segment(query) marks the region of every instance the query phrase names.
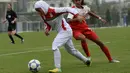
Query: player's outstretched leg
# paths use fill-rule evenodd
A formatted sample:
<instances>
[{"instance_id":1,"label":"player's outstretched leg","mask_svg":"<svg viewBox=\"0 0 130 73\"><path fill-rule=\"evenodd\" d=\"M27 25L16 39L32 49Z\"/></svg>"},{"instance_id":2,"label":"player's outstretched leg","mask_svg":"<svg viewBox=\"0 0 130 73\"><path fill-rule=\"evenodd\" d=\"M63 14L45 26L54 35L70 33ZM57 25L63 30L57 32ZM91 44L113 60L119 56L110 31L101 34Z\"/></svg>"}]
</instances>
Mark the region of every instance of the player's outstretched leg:
<instances>
[{"instance_id":1,"label":"player's outstretched leg","mask_svg":"<svg viewBox=\"0 0 130 73\"><path fill-rule=\"evenodd\" d=\"M91 57L89 49L86 41L81 41L81 44L84 51L88 59L91 60Z\"/></svg>"},{"instance_id":2,"label":"player's outstretched leg","mask_svg":"<svg viewBox=\"0 0 130 73\"><path fill-rule=\"evenodd\" d=\"M19 38L21 39L21 43L25 42L24 41L23 37L22 37L16 33L14 35Z\"/></svg>"},{"instance_id":3,"label":"player's outstretched leg","mask_svg":"<svg viewBox=\"0 0 130 73\"><path fill-rule=\"evenodd\" d=\"M92 65L91 64L91 60L90 60L84 56L77 50L75 49L73 45L72 40L69 40L64 46L68 53L69 53L77 58L82 61L88 66Z\"/></svg>"},{"instance_id":4,"label":"player's outstretched leg","mask_svg":"<svg viewBox=\"0 0 130 73\"><path fill-rule=\"evenodd\" d=\"M108 59L110 63L119 63L121 61L115 60L112 58L110 53L108 49L102 42L98 40L94 40L95 43L100 46L101 49L104 53Z\"/></svg>"},{"instance_id":5,"label":"player's outstretched leg","mask_svg":"<svg viewBox=\"0 0 130 73\"><path fill-rule=\"evenodd\" d=\"M86 56L90 58L91 55L90 54L86 40L85 34L84 36L81 32L77 37L76 31L74 34L73 34L75 39L77 40L81 40L81 44L82 48L84 51L86 55Z\"/></svg>"},{"instance_id":6,"label":"player's outstretched leg","mask_svg":"<svg viewBox=\"0 0 130 73\"><path fill-rule=\"evenodd\" d=\"M84 36L81 32L78 36L77 38L76 36L74 37L78 40L81 40L81 44L82 48L84 51L88 59L89 60L84 63L89 66L91 65L91 57L88 47L86 40L85 34Z\"/></svg>"},{"instance_id":7,"label":"player's outstretched leg","mask_svg":"<svg viewBox=\"0 0 130 73\"><path fill-rule=\"evenodd\" d=\"M86 40L86 39L85 35L81 33L77 36L76 32L73 34L75 39L80 40L81 40L81 44L82 48L84 51L88 59L91 61L91 57L88 47Z\"/></svg>"}]
</instances>

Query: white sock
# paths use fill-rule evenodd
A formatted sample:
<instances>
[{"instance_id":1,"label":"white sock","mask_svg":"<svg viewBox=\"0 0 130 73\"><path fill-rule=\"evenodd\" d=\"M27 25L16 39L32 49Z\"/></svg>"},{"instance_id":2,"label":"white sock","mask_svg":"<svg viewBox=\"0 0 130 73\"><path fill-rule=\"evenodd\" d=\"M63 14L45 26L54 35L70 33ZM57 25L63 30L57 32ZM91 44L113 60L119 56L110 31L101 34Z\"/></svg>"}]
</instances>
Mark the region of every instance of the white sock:
<instances>
[{"instance_id":1,"label":"white sock","mask_svg":"<svg viewBox=\"0 0 130 73\"><path fill-rule=\"evenodd\" d=\"M78 50L71 50L71 53L69 50L70 55L71 54L82 61L85 62L89 59L87 58L81 54Z\"/></svg>"},{"instance_id":2,"label":"white sock","mask_svg":"<svg viewBox=\"0 0 130 73\"><path fill-rule=\"evenodd\" d=\"M60 69L61 67L61 54L59 49L55 49L57 50L54 50L54 61L55 67Z\"/></svg>"}]
</instances>

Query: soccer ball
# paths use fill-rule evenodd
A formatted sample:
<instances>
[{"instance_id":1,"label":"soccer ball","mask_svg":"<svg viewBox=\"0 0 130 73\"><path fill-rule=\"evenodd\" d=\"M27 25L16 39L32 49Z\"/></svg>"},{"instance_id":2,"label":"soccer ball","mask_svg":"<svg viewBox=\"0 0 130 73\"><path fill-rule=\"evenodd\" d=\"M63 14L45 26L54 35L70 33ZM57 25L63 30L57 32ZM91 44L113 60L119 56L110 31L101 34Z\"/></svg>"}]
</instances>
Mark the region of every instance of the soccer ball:
<instances>
[{"instance_id":1,"label":"soccer ball","mask_svg":"<svg viewBox=\"0 0 130 73\"><path fill-rule=\"evenodd\" d=\"M29 61L28 66L29 70L34 73L38 72L40 70L41 66L40 65L40 61L36 60L37 59L33 59Z\"/></svg>"}]
</instances>

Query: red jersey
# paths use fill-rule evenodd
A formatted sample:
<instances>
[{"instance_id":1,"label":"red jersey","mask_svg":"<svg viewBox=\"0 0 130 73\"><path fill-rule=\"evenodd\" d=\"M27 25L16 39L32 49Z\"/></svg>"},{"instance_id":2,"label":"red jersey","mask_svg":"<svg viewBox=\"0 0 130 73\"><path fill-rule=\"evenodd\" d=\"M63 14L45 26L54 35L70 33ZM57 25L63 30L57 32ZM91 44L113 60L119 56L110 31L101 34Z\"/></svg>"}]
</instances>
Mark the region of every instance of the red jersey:
<instances>
[{"instance_id":1,"label":"red jersey","mask_svg":"<svg viewBox=\"0 0 130 73\"><path fill-rule=\"evenodd\" d=\"M69 22L70 25L73 30L75 29L76 31L76 29L81 30L79 29L84 29L88 28L88 26L86 22L87 21L78 22L80 21L72 21L74 22ZM82 6L85 8L81 9L76 7L77 6L72 6L72 8L74 8L80 13L78 14L87 18L89 16L87 14L90 10L90 8L86 6ZM71 14L69 14L67 18L73 19L75 17Z\"/></svg>"}]
</instances>

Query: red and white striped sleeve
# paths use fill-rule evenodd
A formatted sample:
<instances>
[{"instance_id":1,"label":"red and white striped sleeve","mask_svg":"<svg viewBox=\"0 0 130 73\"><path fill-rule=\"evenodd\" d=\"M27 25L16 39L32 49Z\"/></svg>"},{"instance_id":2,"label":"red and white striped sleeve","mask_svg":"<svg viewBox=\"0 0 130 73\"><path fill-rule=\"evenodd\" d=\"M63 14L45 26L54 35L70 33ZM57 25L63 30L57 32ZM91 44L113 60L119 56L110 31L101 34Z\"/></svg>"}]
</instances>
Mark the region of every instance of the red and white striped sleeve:
<instances>
[{"instance_id":1,"label":"red and white striped sleeve","mask_svg":"<svg viewBox=\"0 0 130 73\"><path fill-rule=\"evenodd\" d=\"M69 19L73 19L74 18L74 14L73 16L70 12L67 17ZM75 6L72 6L72 8L75 8Z\"/></svg>"},{"instance_id":2,"label":"red and white striped sleeve","mask_svg":"<svg viewBox=\"0 0 130 73\"><path fill-rule=\"evenodd\" d=\"M51 30L51 26L45 21L44 22L46 25L45 29L49 31Z\"/></svg>"}]
</instances>

